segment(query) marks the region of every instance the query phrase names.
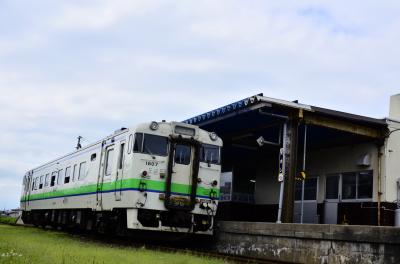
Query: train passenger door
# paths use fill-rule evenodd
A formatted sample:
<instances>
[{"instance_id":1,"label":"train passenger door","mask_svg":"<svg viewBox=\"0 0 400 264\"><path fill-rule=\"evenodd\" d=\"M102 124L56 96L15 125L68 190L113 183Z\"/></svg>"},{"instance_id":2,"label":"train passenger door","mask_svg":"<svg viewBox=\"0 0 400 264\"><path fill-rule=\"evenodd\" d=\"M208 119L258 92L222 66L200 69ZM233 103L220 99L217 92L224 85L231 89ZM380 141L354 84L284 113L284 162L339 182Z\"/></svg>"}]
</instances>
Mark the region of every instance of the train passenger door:
<instances>
[{"instance_id":1,"label":"train passenger door","mask_svg":"<svg viewBox=\"0 0 400 264\"><path fill-rule=\"evenodd\" d=\"M125 154L124 156L125 150L125 140L124 140L120 142L119 149L118 159L117 166L115 182L115 199L116 201L120 201L121 200L121 196L123 183L123 174L124 162Z\"/></svg>"},{"instance_id":2,"label":"train passenger door","mask_svg":"<svg viewBox=\"0 0 400 264\"><path fill-rule=\"evenodd\" d=\"M172 172L171 181L173 186L172 190L177 194L182 194L186 195L190 194L191 187L192 181L192 162L191 158L192 148L190 145L184 144L176 144L175 149L173 168Z\"/></svg>"},{"instance_id":3,"label":"train passenger door","mask_svg":"<svg viewBox=\"0 0 400 264\"><path fill-rule=\"evenodd\" d=\"M114 178L115 180L115 148L114 144L107 146L104 150L104 154L102 155L101 168L101 177L100 177L97 189L97 197L98 201L97 202L99 207L103 209L105 200L103 199L108 196L106 195L114 190L114 185L111 183Z\"/></svg>"},{"instance_id":4,"label":"train passenger door","mask_svg":"<svg viewBox=\"0 0 400 264\"><path fill-rule=\"evenodd\" d=\"M178 141L176 142L172 142L171 153L170 151L168 174L166 185L166 192L165 205L167 209L186 210L193 210L195 202L197 183L199 164L198 166L199 146L195 145L190 141Z\"/></svg>"}]
</instances>

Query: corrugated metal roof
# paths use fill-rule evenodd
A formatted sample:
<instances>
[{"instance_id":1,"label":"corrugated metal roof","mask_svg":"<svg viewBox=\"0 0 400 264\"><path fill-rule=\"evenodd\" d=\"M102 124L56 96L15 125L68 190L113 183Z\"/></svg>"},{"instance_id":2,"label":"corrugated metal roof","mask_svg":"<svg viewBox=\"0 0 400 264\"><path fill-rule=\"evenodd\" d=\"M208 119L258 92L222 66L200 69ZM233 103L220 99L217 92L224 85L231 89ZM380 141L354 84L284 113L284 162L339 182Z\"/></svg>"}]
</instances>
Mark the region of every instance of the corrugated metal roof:
<instances>
[{"instance_id":1,"label":"corrugated metal roof","mask_svg":"<svg viewBox=\"0 0 400 264\"><path fill-rule=\"evenodd\" d=\"M183 122L190 124L199 125L219 120L222 118L229 116L236 112L244 112L249 111L259 104L264 104L280 106L285 108L300 109L328 116L335 118L354 121L372 125L387 126L386 119L379 119L333 110L285 100L266 97L261 93L221 107L185 120Z\"/></svg>"}]
</instances>

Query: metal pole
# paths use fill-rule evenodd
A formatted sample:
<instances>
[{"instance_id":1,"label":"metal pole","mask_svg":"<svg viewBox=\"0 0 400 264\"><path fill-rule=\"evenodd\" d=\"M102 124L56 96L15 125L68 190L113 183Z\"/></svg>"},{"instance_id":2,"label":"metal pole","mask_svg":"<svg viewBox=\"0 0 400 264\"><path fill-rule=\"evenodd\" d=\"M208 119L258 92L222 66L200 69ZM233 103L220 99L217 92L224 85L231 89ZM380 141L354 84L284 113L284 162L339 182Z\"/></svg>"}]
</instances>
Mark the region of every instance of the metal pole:
<instances>
[{"instance_id":1,"label":"metal pole","mask_svg":"<svg viewBox=\"0 0 400 264\"><path fill-rule=\"evenodd\" d=\"M279 156L280 160L282 157L282 162L281 160L279 161L282 167L282 173L284 176L285 178L285 164L286 144L286 137L283 135L286 135L287 125L287 123L284 123L283 128L283 133L282 138L283 136L283 142L280 155ZM283 202L284 184L285 180L283 179L281 182L280 186L279 205L278 210L277 223L281 223L282 209Z\"/></svg>"},{"instance_id":2,"label":"metal pole","mask_svg":"<svg viewBox=\"0 0 400 264\"><path fill-rule=\"evenodd\" d=\"M304 173L305 171L306 157L306 153L307 135L307 126L305 123L304 128L304 134L303 159L303 167L302 169ZM302 182L302 187L301 204L301 223L303 223L304 209L304 193L305 179L303 179Z\"/></svg>"}]
</instances>

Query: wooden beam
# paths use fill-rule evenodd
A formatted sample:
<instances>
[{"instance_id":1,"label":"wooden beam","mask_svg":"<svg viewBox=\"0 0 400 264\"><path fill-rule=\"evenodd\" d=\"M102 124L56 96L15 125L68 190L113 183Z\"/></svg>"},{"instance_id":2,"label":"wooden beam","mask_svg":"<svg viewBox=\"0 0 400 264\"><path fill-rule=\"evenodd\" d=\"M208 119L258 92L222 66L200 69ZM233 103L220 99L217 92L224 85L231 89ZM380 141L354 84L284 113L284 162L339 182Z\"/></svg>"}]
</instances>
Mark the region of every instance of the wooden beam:
<instances>
[{"instance_id":1,"label":"wooden beam","mask_svg":"<svg viewBox=\"0 0 400 264\"><path fill-rule=\"evenodd\" d=\"M358 124L353 123L350 121L346 121L334 119L305 112L304 114L303 121L307 124L325 127L350 133L363 136L374 138L383 138L383 133L380 129Z\"/></svg>"}]
</instances>

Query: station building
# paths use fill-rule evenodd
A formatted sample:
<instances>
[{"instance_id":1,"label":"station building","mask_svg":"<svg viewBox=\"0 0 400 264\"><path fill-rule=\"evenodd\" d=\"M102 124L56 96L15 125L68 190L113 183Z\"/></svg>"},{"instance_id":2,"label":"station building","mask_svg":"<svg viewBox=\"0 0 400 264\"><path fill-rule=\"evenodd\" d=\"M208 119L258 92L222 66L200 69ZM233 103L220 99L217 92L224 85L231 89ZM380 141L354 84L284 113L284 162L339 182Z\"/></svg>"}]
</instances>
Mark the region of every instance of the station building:
<instances>
[{"instance_id":1,"label":"station building","mask_svg":"<svg viewBox=\"0 0 400 264\"><path fill-rule=\"evenodd\" d=\"M216 132L224 141L222 154L221 200L217 215L220 220L238 221L283 222L364 225L394 225L395 211L399 205L400 163L400 95L391 96L389 117L380 119L356 115L299 103L271 98L259 94L188 119L183 122L197 125L206 130Z\"/></svg>"}]
</instances>

